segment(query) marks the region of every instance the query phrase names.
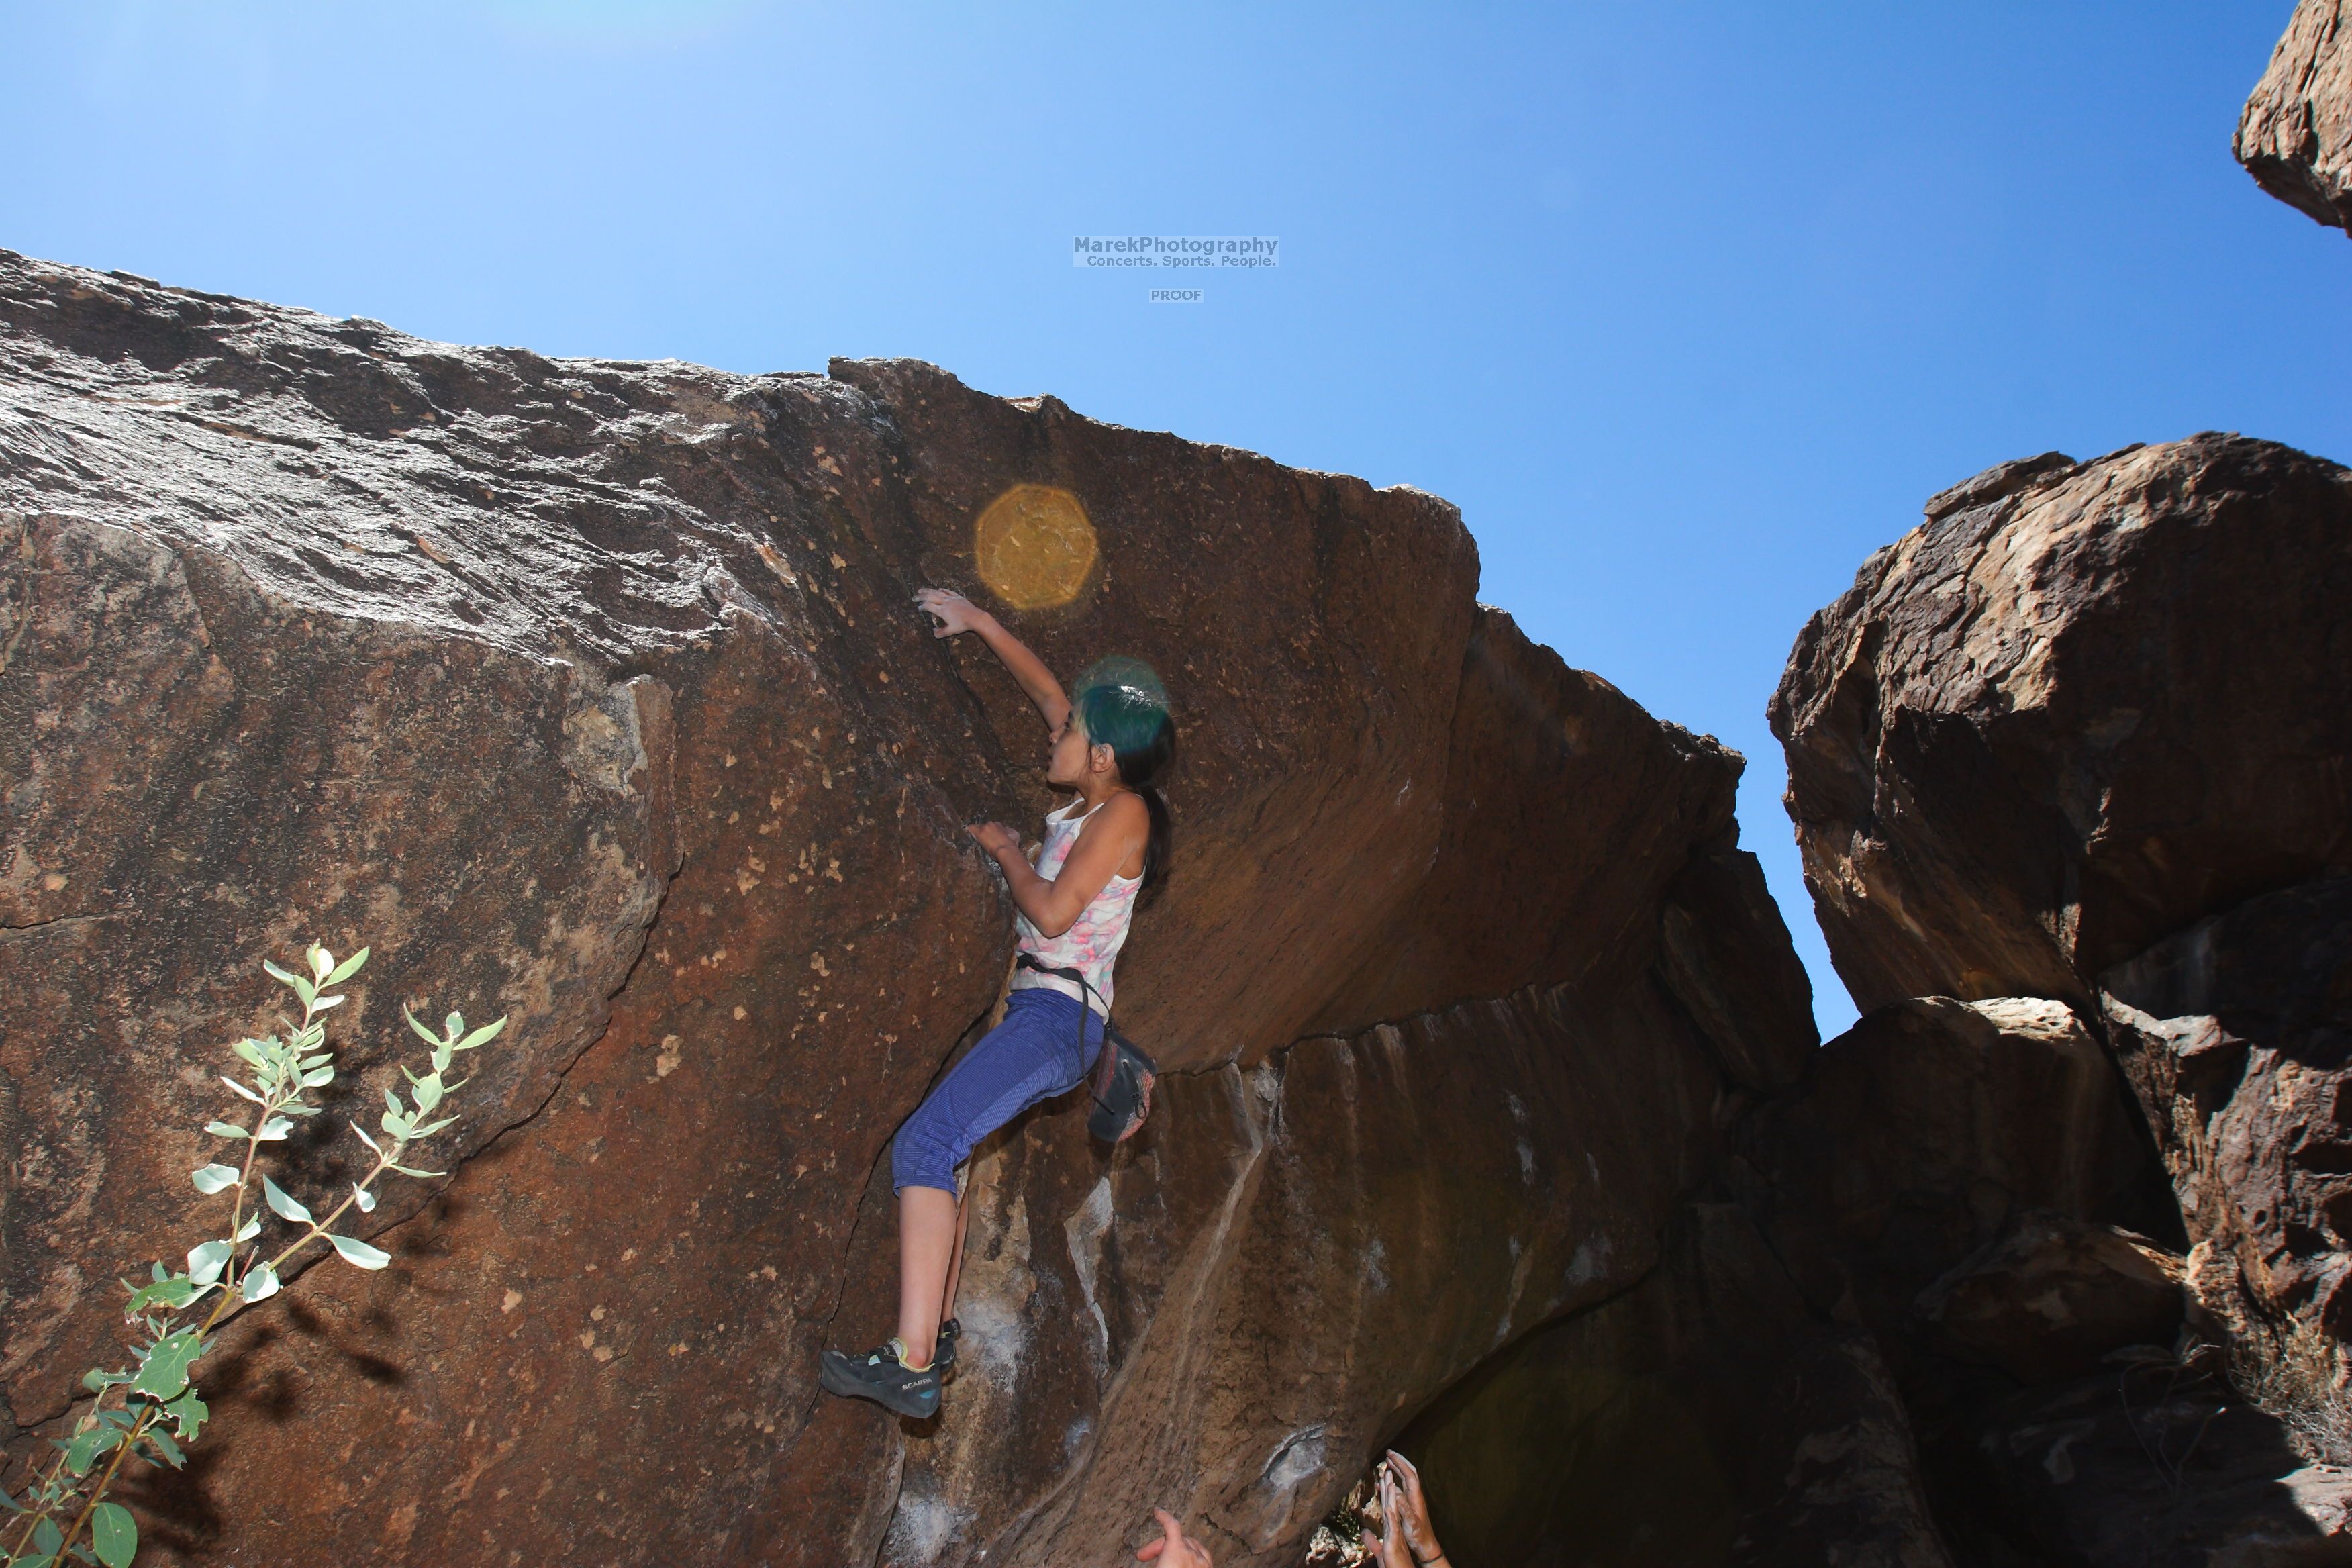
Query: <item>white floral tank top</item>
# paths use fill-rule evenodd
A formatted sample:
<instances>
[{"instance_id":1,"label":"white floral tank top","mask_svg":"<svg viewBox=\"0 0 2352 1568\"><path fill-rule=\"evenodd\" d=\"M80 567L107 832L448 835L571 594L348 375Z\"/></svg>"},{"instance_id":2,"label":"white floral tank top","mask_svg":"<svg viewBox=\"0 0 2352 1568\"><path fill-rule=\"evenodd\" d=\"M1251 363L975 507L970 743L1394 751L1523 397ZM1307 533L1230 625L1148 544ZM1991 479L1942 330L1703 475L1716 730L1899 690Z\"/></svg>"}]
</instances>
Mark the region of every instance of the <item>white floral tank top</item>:
<instances>
[{"instance_id":1,"label":"white floral tank top","mask_svg":"<svg viewBox=\"0 0 2352 1568\"><path fill-rule=\"evenodd\" d=\"M1135 901L1143 879L1114 875L1067 930L1059 937L1045 938L1024 914L1017 917L1018 950L1050 966L1073 969L1085 976L1094 994L1091 1004L1095 1011L1108 1018L1113 989L1113 963L1129 932ZM1040 877L1055 879L1092 812L1076 816L1080 802L1076 801L1045 817L1046 834L1034 866ZM1014 989L1048 988L1082 1000L1081 987L1063 977L1042 974L1024 966L1015 968L1011 984Z\"/></svg>"}]
</instances>

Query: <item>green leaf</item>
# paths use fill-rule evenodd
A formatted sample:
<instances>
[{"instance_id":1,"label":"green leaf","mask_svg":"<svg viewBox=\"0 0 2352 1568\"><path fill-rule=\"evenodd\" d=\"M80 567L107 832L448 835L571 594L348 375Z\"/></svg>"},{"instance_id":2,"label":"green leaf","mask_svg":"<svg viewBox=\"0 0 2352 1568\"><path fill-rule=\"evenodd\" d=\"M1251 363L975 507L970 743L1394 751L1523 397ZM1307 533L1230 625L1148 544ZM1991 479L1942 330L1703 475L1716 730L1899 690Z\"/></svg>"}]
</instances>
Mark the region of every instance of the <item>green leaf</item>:
<instances>
[{"instance_id":1,"label":"green leaf","mask_svg":"<svg viewBox=\"0 0 2352 1568\"><path fill-rule=\"evenodd\" d=\"M435 1035L416 1018L409 1008L404 1004L403 1016L418 1037L430 1045L438 1045L442 1043L440 1037Z\"/></svg>"},{"instance_id":2,"label":"green leaf","mask_svg":"<svg viewBox=\"0 0 2352 1568\"><path fill-rule=\"evenodd\" d=\"M354 1131L371 1150L381 1155L383 1152L373 1137L354 1121L350 1122Z\"/></svg>"},{"instance_id":3,"label":"green leaf","mask_svg":"<svg viewBox=\"0 0 2352 1568\"><path fill-rule=\"evenodd\" d=\"M247 1272L239 1292L247 1302L257 1302L278 1293L280 1288L280 1282L272 1266L264 1260Z\"/></svg>"},{"instance_id":4,"label":"green leaf","mask_svg":"<svg viewBox=\"0 0 2352 1568\"><path fill-rule=\"evenodd\" d=\"M322 1012L342 1005L347 999L344 995L322 995L316 999L313 1011Z\"/></svg>"},{"instance_id":5,"label":"green leaf","mask_svg":"<svg viewBox=\"0 0 2352 1568\"><path fill-rule=\"evenodd\" d=\"M126 1317L140 1313L151 1305L159 1305L176 1310L189 1303L197 1293L197 1283L184 1274L153 1282L135 1289L123 1309Z\"/></svg>"},{"instance_id":6,"label":"green leaf","mask_svg":"<svg viewBox=\"0 0 2352 1568\"><path fill-rule=\"evenodd\" d=\"M307 1224L311 1222L312 1216L309 1208L284 1193L267 1174L261 1178L265 1200L272 1211L289 1222Z\"/></svg>"},{"instance_id":7,"label":"green leaf","mask_svg":"<svg viewBox=\"0 0 2352 1568\"><path fill-rule=\"evenodd\" d=\"M198 1168L191 1173L191 1179L200 1194L210 1195L239 1184L239 1173L235 1167L215 1163Z\"/></svg>"},{"instance_id":8,"label":"green leaf","mask_svg":"<svg viewBox=\"0 0 2352 1568\"><path fill-rule=\"evenodd\" d=\"M265 1103L262 1096L246 1086L223 1075L220 1080L235 1093L247 1100L257 1104Z\"/></svg>"},{"instance_id":9,"label":"green leaf","mask_svg":"<svg viewBox=\"0 0 2352 1568\"><path fill-rule=\"evenodd\" d=\"M184 1440L194 1443L199 1436L202 1425L209 1416L208 1407L192 1387L181 1396L164 1406L166 1414L176 1423L179 1436Z\"/></svg>"},{"instance_id":10,"label":"green leaf","mask_svg":"<svg viewBox=\"0 0 2352 1568\"><path fill-rule=\"evenodd\" d=\"M0 1507L5 1507L13 1512L23 1513L26 1510L23 1505L18 1504L5 1489L0 1489Z\"/></svg>"},{"instance_id":11,"label":"green leaf","mask_svg":"<svg viewBox=\"0 0 2352 1568\"><path fill-rule=\"evenodd\" d=\"M93 1369L85 1373L81 1381L84 1387L93 1392L102 1392L106 1387L131 1382L131 1374L107 1372L100 1369Z\"/></svg>"},{"instance_id":12,"label":"green leaf","mask_svg":"<svg viewBox=\"0 0 2352 1568\"><path fill-rule=\"evenodd\" d=\"M391 1260L388 1253L355 1239L331 1234L328 1238L345 1261L363 1269L374 1270L383 1268Z\"/></svg>"},{"instance_id":13,"label":"green leaf","mask_svg":"<svg viewBox=\"0 0 2352 1568\"><path fill-rule=\"evenodd\" d=\"M282 1141L287 1137L292 1124L289 1120L282 1116L273 1116L264 1122L255 1135L257 1140L261 1142Z\"/></svg>"},{"instance_id":14,"label":"green leaf","mask_svg":"<svg viewBox=\"0 0 2352 1568\"><path fill-rule=\"evenodd\" d=\"M352 1189L356 1205L362 1213L369 1213L373 1211L377 1204L377 1198L364 1187L357 1184L353 1184Z\"/></svg>"},{"instance_id":15,"label":"green leaf","mask_svg":"<svg viewBox=\"0 0 2352 1568\"><path fill-rule=\"evenodd\" d=\"M436 1108L443 1097L445 1090L439 1073L436 1071L415 1082L413 1095L418 1114L428 1114Z\"/></svg>"},{"instance_id":16,"label":"green leaf","mask_svg":"<svg viewBox=\"0 0 2352 1568\"><path fill-rule=\"evenodd\" d=\"M462 1014L453 1010L445 1017L445 1037L453 1040L465 1031L465 1024Z\"/></svg>"},{"instance_id":17,"label":"green leaf","mask_svg":"<svg viewBox=\"0 0 2352 1568\"><path fill-rule=\"evenodd\" d=\"M306 952L305 957L310 973L314 978L323 982L325 976L331 971L334 963L331 952L314 942Z\"/></svg>"},{"instance_id":18,"label":"green leaf","mask_svg":"<svg viewBox=\"0 0 2352 1568\"><path fill-rule=\"evenodd\" d=\"M411 1123L405 1116L388 1110L380 1120L380 1124L383 1131L394 1139L404 1142L408 1141L412 1135L409 1130Z\"/></svg>"},{"instance_id":19,"label":"green leaf","mask_svg":"<svg viewBox=\"0 0 2352 1568\"><path fill-rule=\"evenodd\" d=\"M37 1522L33 1537L36 1552L44 1557L53 1558L62 1551L64 1544L62 1533L53 1521L45 1517Z\"/></svg>"},{"instance_id":20,"label":"green leaf","mask_svg":"<svg viewBox=\"0 0 2352 1568\"><path fill-rule=\"evenodd\" d=\"M260 1233L261 1224L258 1213L247 1215L235 1235L234 1240L240 1244L251 1240Z\"/></svg>"},{"instance_id":21,"label":"green leaf","mask_svg":"<svg viewBox=\"0 0 2352 1568\"><path fill-rule=\"evenodd\" d=\"M250 1065L256 1068L266 1068L267 1059L259 1042L248 1037L234 1043L232 1047L233 1051Z\"/></svg>"},{"instance_id":22,"label":"green leaf","mask_svg":"<svg viewBox=\"0 0 2352 1568\"><path fill-rule=\"evenodd\" d=\"M162 1460L175 1469L184 1466L186 1457L179 1446L159 1424L149 1428L142 1436L142 1440L152 1445Z\"/></svg>"},{"instance_id":23,"label":"green leaf","mask_svg":"<svg viewBox=\"0 0 2352 1568\"><path fill-rule=\"evenodd\" d=\"M105 1568L128 1568L136 1551L138 1536L135 1522L127 1510L112 1501L101 1501L95 1506L90 1521L91 1545Z\"/></svg>"},{"instance_id":24,"label":"green leaf","mask_svg":"<svg viewBox=\"0 0 2352 1568\"><path fill-rule=\"evenodd\" d=\"M454 1123L456 1117L443 1119L421 1125L413 1125L407 1135L410 1141L421 1140Z\"/></svg>"},{"instance_id":25,"label":"green leaf","mask_svg":"<svg viewBox=\"0 0 2352 1568\"><path fill-rule=\"evenodd\" d=\"M211 1135L226 1138L243 1139L248 1136L247 1130L241 1126L216 1120L207 1123L204 1131Z\"/></svg>"},{"instance_id":26,"label":"green leaf","mask_svg":"<svg viewBox=\"0 0 2352 1568\"><path fill-rule=\"evenodd\" d=\"M305 1118L320 1114L320 1110L298 1100L287 1102L279 1108L287 1117Z\"/></svg>"},{"instance_id":27,"label":"green leaf","mask_svg":"<svg viewBox=\"0 0 2352 1568\"><path fill-rule=\"evenodd\" d=\"M76 1434L63 1445L68 1468L76 1477L86 1476L98 1457L118 1446L124 1435L121 1429L100 1423Z\"/></svg>"},{"instance_id":28,"label":"green leaf","mask_svg":"<svg viewBox=\"0 0 2352 1568\"><path fill-rule=\"evenodd\" d=\"M447 1174L443 1172L434 1172L412 1168L393 1163L388 1168L405 1175L420 1179L434 1179Z\"/></svg>"},{"instance_id":29,"label":"green leaf","mask_svg":"<svg viewBox=\"0 0 2352 1568\"><path fill-rule=\"evenodd\" d=\"M305 1071L300 1078L301 1088L320 1087L332 1082L336 1071L331 1065Z\"/></svg>"},{"instance_id":30,"label":"green leaf","mask_svg":"<svg viewBox=\"0 0 2352 1568\"><path fill-rule=\"evenodd\" d=\"M367 962L371 950L365 946L336 965L324 983L330 985L340 984L357 973Z\"/></svg>"},{"instance_id":31,"label":"green leaf","mask_svg":"<svg viewBox=\"0 0 2352 1568\"><path fill-rule=\"evenodd\" d=\"M306 1007L314 1009L318 995L318 988L312 982L304 977L297 975L289 978L290 986Z\"/></svg>"},{"instance_id":32,"label":"green leaf","mask_svg":"<svg viewBox=\"0 0 2352 1568\"><path fill-rule=\"evenodd\" d=\"M297 984L297 977L289 972L277 965L274 962L265 959L262 965L268 973L281 984L291 986Z\"/></svg>"},{"instance_id":33,"label":"green leaf","mask_svg":"<svg viewBox=\"0 0 2352 1568\"><path fill-rule=\"evenodd\" d=\"M175 1398L188 1384L187 1366L204 1352L204 1343L194 1330L179 1330L166 1336L144 1352L138 1373L131 1384L132 1391L160 1400Z\"/></svg>"},{"instance_id":34,"label":"green leaf","mask_svg":"<svg viewBox=\"0 0 2352 1568\"><path fill-rule=\"evenodd\" d=\"M188 1273L194 1283L201 1285L212 1283L219 1279L234 1250L233 1244L228 1240L215 1239L203 1244L193 1249L187 1255Z\"/></svg>"},{"instance_id":35,"label":"green leaf","mask_svg":"<svg viewBox=\"0 0 2352 1568\"><path fill-rule=\"evenodd\" d=\"M501 1033L509 1019L503 1016L493 1023L477 1028L456 1044L455 1048L460 1050L474 1049L492 1039Z\"/></svg>"}]
</instances>

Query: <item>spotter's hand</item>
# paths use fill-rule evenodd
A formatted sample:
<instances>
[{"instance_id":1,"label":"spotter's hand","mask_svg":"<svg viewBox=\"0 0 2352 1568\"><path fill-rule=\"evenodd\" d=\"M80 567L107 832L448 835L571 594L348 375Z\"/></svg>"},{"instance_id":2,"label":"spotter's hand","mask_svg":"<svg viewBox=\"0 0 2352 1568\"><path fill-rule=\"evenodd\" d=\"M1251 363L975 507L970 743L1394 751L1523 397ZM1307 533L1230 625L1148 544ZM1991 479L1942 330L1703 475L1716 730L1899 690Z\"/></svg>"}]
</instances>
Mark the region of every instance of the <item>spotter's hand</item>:
<instances>
[{"instance_id":1,"label":"spotter's hand","mask_svg":"<svg viewBox=\"0 0 2352 1568\"><path fill-rule=\"evenodd\" d=\"M1019 836L1013 828L1000 822L991 822L968 826L967 830L986 852L993 856L1008 852L1018 853L1020 845Z\"/></svg>"},{"instance_id":2,"label":"spotter's hand","mask_svg":"<svg viewBox=\"0 0 2352 1568\"><path fill-rule=\"evenodd\" d=\"M1387 1451L1384 1473L1393 1484L1397 1514L1391 1516L1401 1524L1407 1546L1416 1563L1433 1563L1444 1554L1434 1531L1418 1469L1403 1456L1392 1449Z\"/></svg>"},{"instance_id":3,"label":"spotter's hand","mask_svg":"<svg viewBox=\"0 0 2352 1568\"><path fill-rule=\"evenodd\" d=\"M1146 1542L1137 1554L1138 1562L1158 1562L1159 1568L1214 1568L1209 1552L1200 1542L1187 1538L1179 1521L1165 1510L1154 1509L1153 1513L1162 1531L1162 1539Z\"/></svg>"},{"instance_id":4,"label":"spotter's hand","mask_svg":"<svg viewBox=\"0 0 2352 1568\"><path fill-rule=\"evenodd\" d=\"M992 619L987 612L973 605L962 595L950 591L927 586L917 593L915 602L921 611L934 617L939 624L933 628L935 637L945 637L967 632L978 631Z\"/></svg>"}]
</instances>

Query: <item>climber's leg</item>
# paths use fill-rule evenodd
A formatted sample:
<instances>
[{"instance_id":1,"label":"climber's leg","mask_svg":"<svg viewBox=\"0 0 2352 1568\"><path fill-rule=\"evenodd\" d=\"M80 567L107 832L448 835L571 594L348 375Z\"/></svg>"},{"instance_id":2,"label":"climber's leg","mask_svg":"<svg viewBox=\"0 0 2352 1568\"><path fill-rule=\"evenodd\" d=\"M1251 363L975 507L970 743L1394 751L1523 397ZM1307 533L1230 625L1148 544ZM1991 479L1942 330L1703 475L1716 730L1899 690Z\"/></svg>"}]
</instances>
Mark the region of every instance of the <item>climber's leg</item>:
<instances>
[{"instance_id":1,"label":"climber's leg","mask_svg":"<svg viewBox=\"0 0 2352 1568\"><path fill-rule=\"evenodd\" d=\"M953 1242L932 1360L943 1378L952 1373L957 1359L961 1328L955 1309L968 1229L969 1183L957 1201Z\"/></svg>"},{"instance_id":2,"label":"climber's leg","mask_svg":"<svg viewBox=\"0 0 2352 1568\"><path fill-rule=\"evenodd\" d=\"M955 1307L963 1258L968 1222L969 1188L959 1197L956 1207L953 1245L943 1294L941 1310L943 1319L952 1319L955 1315Z\"/></svg>"},{"instance_id":3,"label":"climber's leg","mask_svg":"<svg viewBox=\"0 0 2352 1568\"><path fill-rule=\"evenodd\" d=\"M824 1384L833 1392L876 1399L899 1413L924 1416L937 1409L940 1368L934 1365L940 1322L950 1299L950 1276L958 1272L961 1220L954 1173L977 1142L1035 1102L1078 1086L1085 1079L1087 1049L1100 1047L1100 1023L1076 1000L1054 991L1025 988L1009 997L1004 1020L955 1066L899 1129L891 1152L894 1183L899 1198L901 1281L898 1334L895 1342L856 1356L830 1350L824 1356ZM1081 1045L1080 1022L1090 1026Z\"/></svg>"},{"instance_id":4,"label":"climber's leg","mask_svg":"<svg viewBox=\"0 0 2352 1568\"><path fill-rule=\"evenodd\" d=\"M904 1348L905 1363L912 1370L929 1366L956 1246L959 1208L954 1194L915 1184L898 1194L899 1210L901 1283L898 1335Z\"/></svg>"}]
</instances>

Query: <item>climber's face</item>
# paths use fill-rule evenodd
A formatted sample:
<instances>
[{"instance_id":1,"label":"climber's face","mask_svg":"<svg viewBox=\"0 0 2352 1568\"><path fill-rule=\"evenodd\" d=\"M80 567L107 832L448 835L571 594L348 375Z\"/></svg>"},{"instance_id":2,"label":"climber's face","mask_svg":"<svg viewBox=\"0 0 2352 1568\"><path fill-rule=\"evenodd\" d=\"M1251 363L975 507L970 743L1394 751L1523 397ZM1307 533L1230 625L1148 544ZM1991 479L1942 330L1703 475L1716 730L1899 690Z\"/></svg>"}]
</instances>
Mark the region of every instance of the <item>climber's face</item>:
<instances>
[{"instance_id":1,"label":"climber's face","mask_svg":"<svg viewBox=\"0 0 2352 1568\"><path fill-rule=\"evenodd\" d=\"M1068 716L1054 735L1047 770L1048 783L1057 786L1075 789L1083 787L1091 768L1090 750L1079 712L1074 706Z\"/></svg>"}]
</instances>

